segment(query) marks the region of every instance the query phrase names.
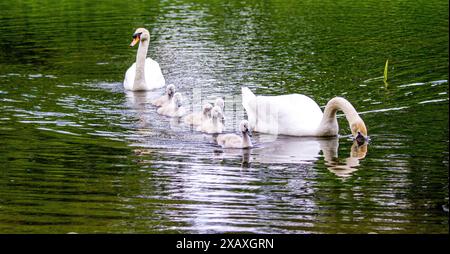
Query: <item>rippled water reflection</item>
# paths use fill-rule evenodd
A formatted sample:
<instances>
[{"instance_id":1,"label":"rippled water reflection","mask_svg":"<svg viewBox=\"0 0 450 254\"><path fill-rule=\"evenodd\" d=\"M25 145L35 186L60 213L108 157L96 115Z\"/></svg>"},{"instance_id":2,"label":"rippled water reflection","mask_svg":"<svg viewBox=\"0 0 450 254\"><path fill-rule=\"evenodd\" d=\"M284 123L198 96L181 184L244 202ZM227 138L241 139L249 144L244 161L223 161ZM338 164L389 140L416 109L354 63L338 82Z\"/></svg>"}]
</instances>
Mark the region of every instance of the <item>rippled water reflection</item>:
<instances>
[{"instance_id":1,"label":"rippled water reflection","mask_svg":"<svg viewBox=\"0 0 450 254\"><path fill-rule=\"evenodd\" d=\"M177 232L200 233L233 232L271 233L448 233L448 3L441 1L415 2L389 1L357 3L325 1L320 3L291 1L279 2L250 1L225 3L210 1L188 2L62 1L60 5L38 4L31 0L12 4L7 1L0 3L0 169L0 233L62 233L73 232L168 233ZM175 84L186 97L190 110L199 110L202 101L213 101L218 95L225 98L226 128L228 132L236 131L236 124L245 117L240 101L240 88L243 84L260 94L302 93L311 96L322 106L334 96L344 96L354 104L367 124L371 138L370 145L357 146L348 137L350 132L344 118L339 117L340 138L303 138L254 134L255 148L246 150L224 149L214 144L214 136L194 131L177 120L158 115L149 100L161 94L163 89L150 92L125 92L122 88L124 73L134 60L136 51L128 48L132 32L141 25L150 29L151 37L149 55L160 63L167 82ZM382 76L385 60L389 59L389 86L385 87Z\"/></svg>"}]
</instances>

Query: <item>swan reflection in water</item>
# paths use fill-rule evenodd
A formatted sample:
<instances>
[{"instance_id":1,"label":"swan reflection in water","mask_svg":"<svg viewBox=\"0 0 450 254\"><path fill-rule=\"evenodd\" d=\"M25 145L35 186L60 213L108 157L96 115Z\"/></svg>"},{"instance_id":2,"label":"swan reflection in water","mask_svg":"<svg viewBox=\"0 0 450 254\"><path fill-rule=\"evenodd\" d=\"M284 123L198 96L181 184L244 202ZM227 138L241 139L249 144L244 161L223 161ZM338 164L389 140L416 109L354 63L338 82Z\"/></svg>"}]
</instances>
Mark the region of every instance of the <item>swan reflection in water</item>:
<instances>
[{"instance_id":1,"label":"swan reflection in water","mask_svg":"<svg viewBox=\"0 0 450 254\"><path fill-rule=\"evenodd\" d=\"M154 119L163 119L155 111L153 107L147 104L149 93L132 93L127 97L130 110L134 111L139 122L131 142L135 153L139 158L135 162L146 168L151 168L151 177L142 178L142 193L137 194L139 198L155 199L152 192L148 192L149 186L155 186L149 189L164 188L166 195L159 198L177 202L174 209L168 209L166 204L157 213L180 222L183 226L173 228L177 230L194 230L201 233L222 232L260 232L239 225L250 225L260 218L278 218L285 215L281 207L289 207L293 209L301 209L301 213L292 215L295 220L276 221L276 227L282 226L291 227L293 223L304 229L309 224L302 221L311 221L319 208L314 197L316 190L314 182L316 171L311 170L323 155L327 168L339 177L346 177L356 170L360 159L364 158L367 151L367 145L358 146L354 143L349 157L342 163L338 158L339 138L320 138L314 137L306 138L283 136L275 137L263 134L254 134L253 139L255 147L251 149L223 149L214 142L214 135L204 134L196 132L180 132L170 128L165 120L158 121ZM279 183L275 185L267 184L272 182Z\"/></svg>"},{"instance_id":2,"label":"swan reflection in water","mask_svg":"<svg viewBox=\"0 0 450 254\"><path fill-rule=\"evenodd\" d=\"M125 96L126 100L125 104L128 109L138 118L136 123L137 129L145 128L149 127L150 114L146 112L151 112L150 107L151 106L150 101L156 97L159 93L147 91L141 91L137 92L129 91L125 90Z\"/></svg>"},{"instance_id":3,"label":"swan reflection in water","mask_svg":"<svg viewBox=\"0 0 450 254\"><path fill-rule=\"evenodd\" d=\"M343 178L351 176L353 172L357 171L358 167L360 164L360 160L364 159L367 153L368 149L368 142L363 142L362 144L355 140L354 140L351 147L350 156L344 159L344 164L338 160L338 147L335 148L334 151L324 151L327 149L321 150L324 152L325 164L329 170L338 176Z\"/></svg>"},{"instance_id":4,"label":"swan reflection in water","mask_svg":"<svg viewBox=\"0 0 450 254\"><path fill-rule=\"evenodd\" d=\"M313 164L321 157L320 152L322 151L325 163L328 169L337 176L345 178L355 172L360 164L360 160L365 158L368 150L368 146L367 142L359 143L354 139L350 154L345 160L339 159L339 138L335 137L326 138L279 136L275 138L274 136L265 134L260 134L255 143L258 144L252 149L223 149L223 156L242 156L241 168L246 168L251 167L252 162L264 164Z\"/></svg>"}]
</instances>

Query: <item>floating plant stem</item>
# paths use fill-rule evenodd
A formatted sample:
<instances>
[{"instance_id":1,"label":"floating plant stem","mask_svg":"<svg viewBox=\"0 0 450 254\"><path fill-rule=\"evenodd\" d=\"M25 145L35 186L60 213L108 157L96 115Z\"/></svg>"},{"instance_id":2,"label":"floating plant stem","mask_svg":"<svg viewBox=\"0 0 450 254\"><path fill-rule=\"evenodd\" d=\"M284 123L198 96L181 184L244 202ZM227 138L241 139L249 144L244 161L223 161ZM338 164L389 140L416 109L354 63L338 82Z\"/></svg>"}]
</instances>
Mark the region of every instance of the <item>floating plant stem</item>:
<instances>
[{"instance_id":1,"label":"floating plant stem","mask_svg":"<svg viewBox=\"0 0 450 254\"><path fill-rule=\"evenodd\" d=\"M388 59L387 59L385 64L384 73L384 78L383 80L386 88L388 85L387 81L388 77L388 73L387 75L388 71Z\"/></svg>"}]
</instances>

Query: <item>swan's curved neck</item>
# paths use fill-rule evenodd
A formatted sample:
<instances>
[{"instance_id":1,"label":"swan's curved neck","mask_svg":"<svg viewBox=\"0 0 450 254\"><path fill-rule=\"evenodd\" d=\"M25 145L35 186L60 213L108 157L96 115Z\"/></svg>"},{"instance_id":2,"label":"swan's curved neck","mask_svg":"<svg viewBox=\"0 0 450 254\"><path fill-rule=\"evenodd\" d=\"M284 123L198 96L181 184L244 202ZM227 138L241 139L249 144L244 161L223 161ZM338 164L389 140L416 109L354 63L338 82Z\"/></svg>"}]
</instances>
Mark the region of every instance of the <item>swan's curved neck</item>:
<instances>
[{"instance_id":1,"label":"swan's curved neck","mask_svg":"<svg viewBox=\"0 0 450 254\"><path fill-rule=\"evenodd\" d=\"M243 137L242 142L242 146L245 147L251 147L252 145L252 143L248 133L247 132L243 132L242 135Z\"/></svg>"},{"instance_id":2,"label":"swan's curved neck","mask_svg":"<svg viewBox=\"0 0 450 254\"><path fill-rule=\"evenodd\" d=\"M338 134L339 129L336 116L337 111L339 110L343 111L350 126L354 123L362 121L360 117L355 109L352 104L345 99L340 97L335 97L328 102L323 113L323 117L318 130L318 134L321 136L334 136Z\"/></svg>"},{"instance_id":3,"label":"swan's curved neck","mask_svg":"<svg viewBox=\"0 0 450 254\"><path fill-rule=\"evenodd\" d=\"M145 62L147 54L149 44L149 40L141 40L139 44L139 47L137 52L136 61L136 71L135 78L133 86L135 88L132 90L136 90L145 89Z\"/></svg>"}]
</instances>

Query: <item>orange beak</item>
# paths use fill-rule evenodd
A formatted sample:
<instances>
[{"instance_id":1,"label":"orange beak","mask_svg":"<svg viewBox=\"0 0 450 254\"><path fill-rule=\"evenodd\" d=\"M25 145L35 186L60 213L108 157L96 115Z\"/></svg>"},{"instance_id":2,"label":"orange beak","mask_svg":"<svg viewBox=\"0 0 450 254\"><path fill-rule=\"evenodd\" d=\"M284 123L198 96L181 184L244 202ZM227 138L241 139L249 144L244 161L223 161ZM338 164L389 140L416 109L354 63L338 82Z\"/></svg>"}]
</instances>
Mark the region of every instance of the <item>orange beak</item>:
<instances>
[{"instance_id":1,"label":"orange beak","mask_svg":"<svg viewBox=\"0 0 450 254\"><path fill-rule=\"evenodd\" d=\"M135 46L139 41L140 40L139 36L136 36L131 43L130 46L131 47Z\"/></svg>"}]
</instances>

